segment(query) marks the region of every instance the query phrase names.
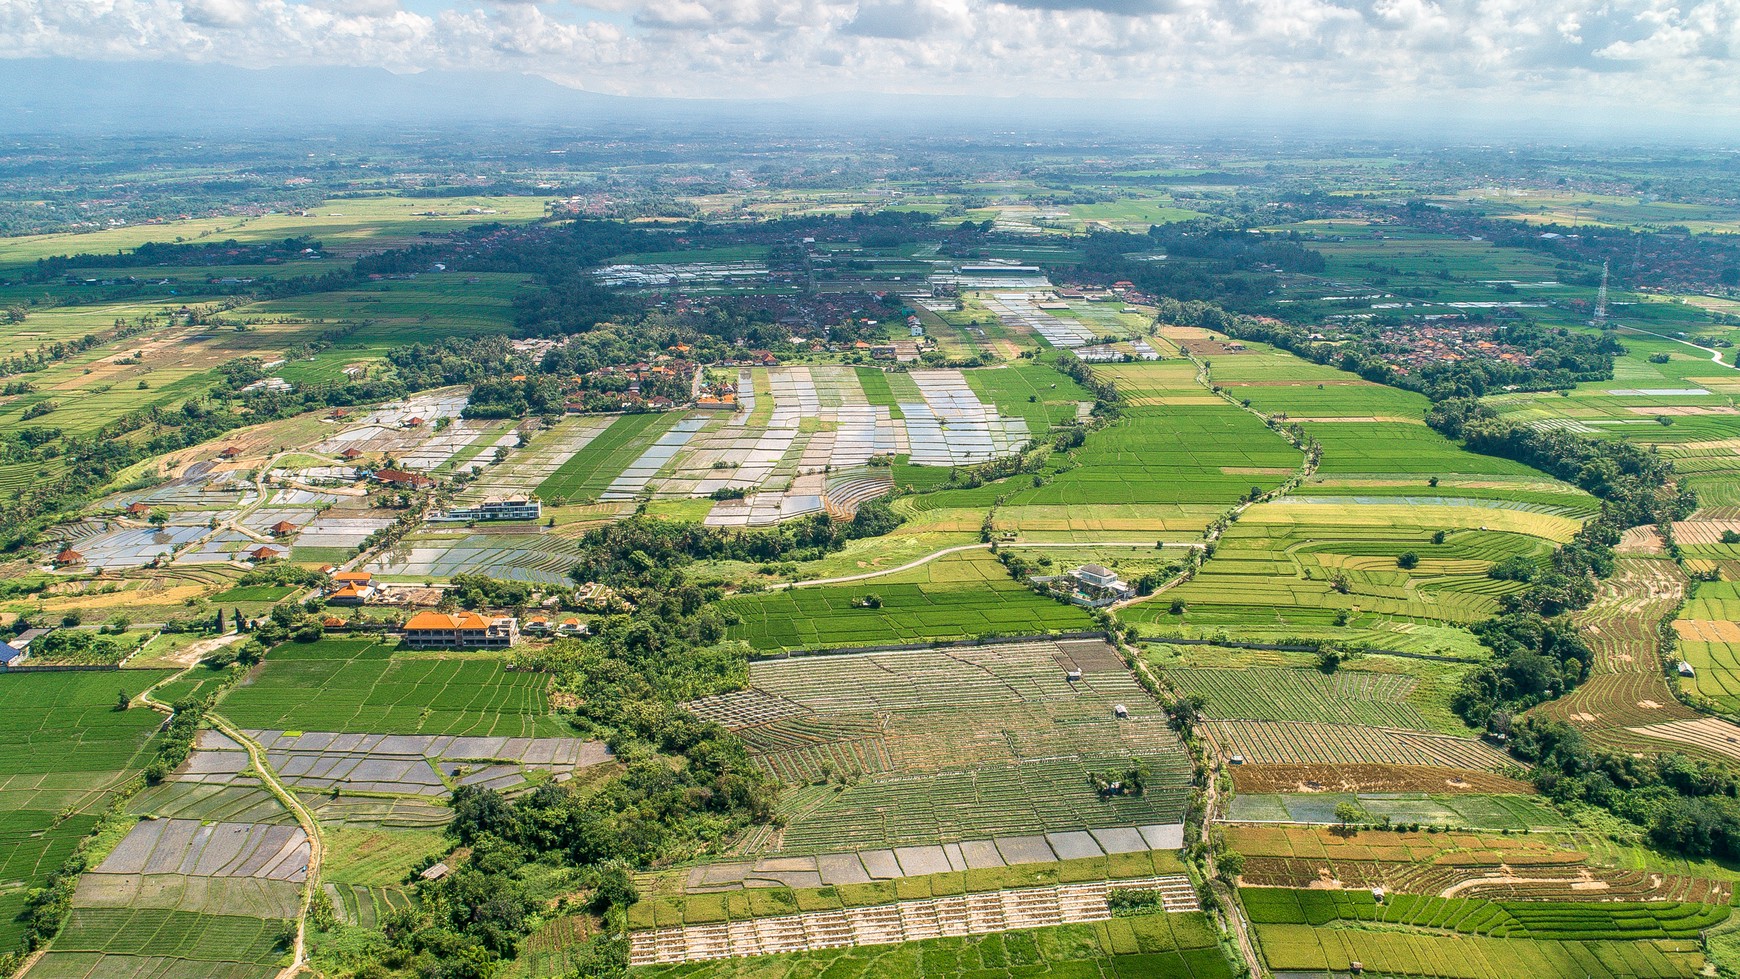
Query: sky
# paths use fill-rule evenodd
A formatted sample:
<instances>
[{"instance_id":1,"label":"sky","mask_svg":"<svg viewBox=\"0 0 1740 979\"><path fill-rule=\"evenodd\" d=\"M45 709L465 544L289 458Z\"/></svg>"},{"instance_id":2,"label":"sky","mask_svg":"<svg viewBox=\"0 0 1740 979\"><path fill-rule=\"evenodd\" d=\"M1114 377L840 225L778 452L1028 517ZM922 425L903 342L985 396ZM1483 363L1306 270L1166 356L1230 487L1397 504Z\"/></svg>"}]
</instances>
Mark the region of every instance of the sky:
<instances>
[{"instance_id":1,"label":"sky","mask_svg":"<svg viewBox=\"0 0 1740 979\"><path fill-rule=\"evenodd\" d=\"M1551 114L1664 112L1740 123L1740 0L585 0L0 0L0 57L210 63L242 67L380 67L399 74L457 70L532 74L571 88L614 95L693 98L793 98L846 93L1139 100L1165 106L1457 107L1460 111Z\"/></svg>"}]
</instances>

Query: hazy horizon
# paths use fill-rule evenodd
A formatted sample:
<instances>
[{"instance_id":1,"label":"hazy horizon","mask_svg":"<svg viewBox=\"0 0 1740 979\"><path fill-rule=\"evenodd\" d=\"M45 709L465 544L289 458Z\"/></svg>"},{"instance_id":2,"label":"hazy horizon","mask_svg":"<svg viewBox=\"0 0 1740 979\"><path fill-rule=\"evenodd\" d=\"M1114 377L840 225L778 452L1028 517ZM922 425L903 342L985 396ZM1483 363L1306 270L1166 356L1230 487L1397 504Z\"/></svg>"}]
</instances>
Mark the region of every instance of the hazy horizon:
<instances>
[{"instance_id":1,"label":"hazy horizon","mask_svg":"<svg viewBox=\"0 0 1740 979\"><path fill-rule=\"evenodd\" d=\"M1 76L13 98L3 118L10 129L76 128L88 115L105 119L105 94L131 107L120 121L147 128L197 109L202 84L217 107L248 98L259 119L293 118L305 102L333 103L332 113L372 119L370 105L343 106L344 96L380 99L378 90L445 98L453 115L497 114L531 119L574 109L586 95L776 105L864 105L928 115L986 105L1019 119L1021 105L1041 99L1056 112L1160 120L1342 125L1601 134L1665 131L1721 137L1738 132L1740 15L1733 0L1628 0L1596 6L1558 0L962 0L473 0L0 0ZM357 68L392 73L352 93ZM86 98L83 109L56 104L54 91ZM68 117L46 123L30 115L55 112Z\"/></svg>"}]
</instances>

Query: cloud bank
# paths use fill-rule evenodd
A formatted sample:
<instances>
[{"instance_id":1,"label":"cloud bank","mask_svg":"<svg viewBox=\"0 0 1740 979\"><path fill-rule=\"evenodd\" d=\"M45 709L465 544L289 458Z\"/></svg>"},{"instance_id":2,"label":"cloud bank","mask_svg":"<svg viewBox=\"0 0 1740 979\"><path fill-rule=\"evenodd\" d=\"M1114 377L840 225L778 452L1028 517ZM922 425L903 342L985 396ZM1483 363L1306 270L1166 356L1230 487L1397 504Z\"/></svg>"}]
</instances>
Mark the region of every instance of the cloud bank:
<instances>
[{"instance_id":1,"label":"cloud bank","mask_svg":"<svg viewBox=\"0 0 1740 979\"><path fill-rule=\"evenodd\" d=\"M455 69L524 72L596 92L645 96L779 98L844 92L1105 99L1216 100L1248 106L1305 102L1319 107L1452 104L1576 112L1608 105L1731 116L1740 102L1740 0L1441 0L585 0L242 0L0 0L2 56L215 63L239 66L371 66L402 72Z\"/></svg>"}]
</instances>

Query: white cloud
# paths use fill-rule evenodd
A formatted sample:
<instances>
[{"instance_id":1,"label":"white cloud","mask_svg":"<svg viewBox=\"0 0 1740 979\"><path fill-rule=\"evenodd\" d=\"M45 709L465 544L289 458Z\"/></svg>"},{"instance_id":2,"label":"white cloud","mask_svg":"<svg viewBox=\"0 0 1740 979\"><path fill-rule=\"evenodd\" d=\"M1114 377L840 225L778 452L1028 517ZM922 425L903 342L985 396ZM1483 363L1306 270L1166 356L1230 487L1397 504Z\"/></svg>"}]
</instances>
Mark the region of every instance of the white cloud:
<instances>
[{"instance_id":1,"label":"white cloud","mask_svg":"<svg viewBox=\"0 0 1740 979\"><path fill-rule=\"evenodd\" d=\"M241 26L247 22L253 11L247 0L187 0L183 5L183 17L190 23L204 27L223 28L233 28Z\"/></svg>"},{"instance_id":2,"label":"white cloud","mask_svg":"<svg viewBox=\"0 0 1740 979\"><path fill-rule=\"evenodd\" d=\"M382 66L398 71L458 68L531 72L596 90L625 94L698 96L803 96L835 91L1062 97L1217 97L1258 102L1448 103L1483 97L1498 105L1575 106L1592 99L1691 111L1740 105L1740 0L1437 0L451 0L445 9L393 0L0 0L0 49L7 55L223 62L246 66L282 64Z\"/></svg>"}]
</instances>

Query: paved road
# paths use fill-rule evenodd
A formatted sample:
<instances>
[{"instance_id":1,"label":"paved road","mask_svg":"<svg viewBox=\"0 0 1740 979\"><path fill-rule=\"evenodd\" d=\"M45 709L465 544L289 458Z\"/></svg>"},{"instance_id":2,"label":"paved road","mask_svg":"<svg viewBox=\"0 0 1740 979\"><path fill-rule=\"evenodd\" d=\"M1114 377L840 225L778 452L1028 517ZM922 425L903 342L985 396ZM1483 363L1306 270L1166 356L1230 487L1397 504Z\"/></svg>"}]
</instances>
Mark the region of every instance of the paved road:
<instances>
[{"instance_id":1,"label":"paved road","mask_svg":"<svg viewBox=\"0 0 1740 979\"><path fill-rule=\"evenodd\" d=\"M1724 366L1735 367L1724 361L1721 351L1699 345L1682 339L1628 326L1620 326L1615 329L1647 335L1688 346L1703 352L1710 353L1712 362Z\"/></svg>"}]
</instances>

